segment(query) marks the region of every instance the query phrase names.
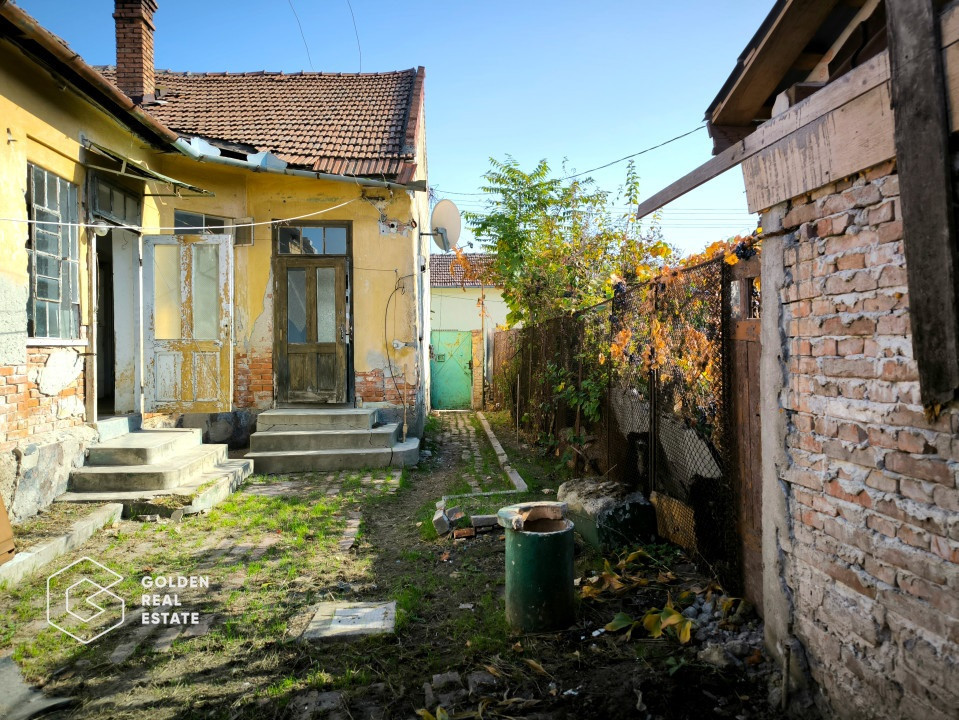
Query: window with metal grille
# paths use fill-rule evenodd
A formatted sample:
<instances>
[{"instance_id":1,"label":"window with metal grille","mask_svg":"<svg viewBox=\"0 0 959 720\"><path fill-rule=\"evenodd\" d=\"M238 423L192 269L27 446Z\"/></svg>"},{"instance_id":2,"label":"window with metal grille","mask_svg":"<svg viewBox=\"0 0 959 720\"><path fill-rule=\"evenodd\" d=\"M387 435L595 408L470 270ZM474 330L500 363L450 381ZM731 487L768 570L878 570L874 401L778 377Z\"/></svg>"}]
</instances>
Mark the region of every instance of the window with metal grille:
<instances>
[{"instance_id":1,"label":"window with metal grille","mask_svg":"<svg viewBox=\"0 0 959 720\"><path fill-rule=\"evenodd\" d=\"M37 338L79 339L79 266L78 189L76 185L31 163L28 167L28 208L31 221L28 248L28 265L30 280L30 291L28 297L28 335Z\"/></svg>"}]
</instances>

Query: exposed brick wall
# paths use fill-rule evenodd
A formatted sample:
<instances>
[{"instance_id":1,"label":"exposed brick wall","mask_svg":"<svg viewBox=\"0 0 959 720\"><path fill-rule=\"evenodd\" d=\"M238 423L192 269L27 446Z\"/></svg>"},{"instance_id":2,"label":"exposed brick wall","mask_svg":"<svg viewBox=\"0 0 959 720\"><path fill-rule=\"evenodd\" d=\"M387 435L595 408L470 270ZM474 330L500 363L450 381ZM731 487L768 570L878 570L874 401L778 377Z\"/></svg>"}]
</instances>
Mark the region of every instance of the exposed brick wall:
<instances>
[{"instance_id":1,"label":"exposed brick wall","mask_svg":"<svg viewBox=\"0 0 959 720\"><path fill-rule=\"evenodd\" d=\"M85 417L84 400L84 376L82 370L82 358L73 349L30 347L27 354L27 365L0 366L0 451L10 451L20 442L42 434L82 425ZM75 362L79 370L70 382L61 388L54 378L50 377L47 382L40 382L45 372L53 372L54 366L69 366ZM64 377L72 377L74 373L66 373Z\"/></svg>"},{"instance_id":2,"label":"exposed brick wall","mask_svg":"<svg viewBox=\"0 0 959 720\"><path fill-rule=\"evenodd\" d=\"M483 360L483 339L481 330L471 330L472 356L472 408L478 410L483 409L483 385L484 381L483 372L484 365Z\"/></svg>"},{"instance_id":3,"label":"exposed brick wall","mask_svg":"<svg viewBox=\"0 0 959 720\"><path fill-rule=\"evenodd\" d=\"M246 409L250 408L265 409L272 407L274 396L273 371L273 362L272 351L245 353L240 351L234 355L234 407L238 409Z\"/></svg>"},{"instance_id":4,"label":"exposed brick wall","mask_svg":"<svg viewBox=\"0 0 959 720\"><path fill-rule=\"evenodd\" d=\"M377 369L367 372L356 372L355 377L355 395L357 399L366 402L384 402L396 405L402 405L404 401L412 406L416 399L416 384L407 382L404 376L399 375L393 378L381 369Z\"/></svg>"},{"instance_id":5,"label":"exposed brick wall","mask_svg":"<svg viewBox=\"0 0 959 720\"><path fill-rule=\"evenodd\" d=\"M894 163L887 163L855 177L835 183L764 213L762 227L784 234L785 281L781 294L782 357L786 380L781 402L786 414L786 466L778 469L787 499L791 537L780 540L793 608L793 629L806 649L812 674L826 694L825 712L842 717L949 718L959 717L959 491L955 488L959 455L959 413L951 407L935 420L927 420L920 403L917 369L912 355L905 262Z\"/></svg>"}]
</instances>

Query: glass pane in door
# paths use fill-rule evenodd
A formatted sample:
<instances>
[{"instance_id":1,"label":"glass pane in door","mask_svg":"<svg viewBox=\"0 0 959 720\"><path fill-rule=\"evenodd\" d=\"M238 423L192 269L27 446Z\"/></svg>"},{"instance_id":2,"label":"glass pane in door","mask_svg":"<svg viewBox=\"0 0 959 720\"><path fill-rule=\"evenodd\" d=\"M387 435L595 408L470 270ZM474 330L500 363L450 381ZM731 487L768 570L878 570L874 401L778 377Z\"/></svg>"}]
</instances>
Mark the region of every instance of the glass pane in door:
<instances>
[{"instance_id":1,"label":"glass pane in door","mask_svg":"<svg viewBox=\"0 0 959 720\"><path fill-rule=\"evenodd\" d=\"M335 287L335 268L327 267L320 267L316 269L317 279L317 342L324 343L336 342L336 310Z\"/></svg>"},{"instance_id":2,"label":"glass pane in door","mask_svg":"<svg viewBox=\"0 0 959 720\"><path fill-rule=\"evenodd\" d=\"M302 268L289 268L287 272L287 307L288 343L307 343L306 283L306 270Z\"/></svg>"},{"instance_id":3,"label":"glass pane in door","mask_svg":"<svg viewBox=\"0 0 959 720\"><path fill-rule=\"evenodd\" d=\"M192 281L193 289L193 322L195 339L212 340L217 339L219 317L217 296L218 278L218 247L214 245L192 245L193 257Z\"/></svg>"},{"instance_id":4,"label":"glass pane in door","mask_svg":"<svg viewBox=\"0 0 959 720\"><path fill-rule=\"evenodd\" d=\"M154 261L155 324L154 333L155 339L181 339L181 319L182 309L181 305L180 278L179 249L178 245L159 244L155 246Z\"/></svg>"}]
</instances>

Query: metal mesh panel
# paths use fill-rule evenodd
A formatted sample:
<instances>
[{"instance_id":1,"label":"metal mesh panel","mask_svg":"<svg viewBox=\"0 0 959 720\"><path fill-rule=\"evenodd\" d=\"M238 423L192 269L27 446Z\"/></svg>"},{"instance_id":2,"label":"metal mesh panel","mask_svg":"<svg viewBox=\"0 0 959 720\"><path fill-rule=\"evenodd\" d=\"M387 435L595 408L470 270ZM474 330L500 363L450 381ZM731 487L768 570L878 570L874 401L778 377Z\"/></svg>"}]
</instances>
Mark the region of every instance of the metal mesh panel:
<instances>
[{"instance_id":1,"label":"metal mesh panel","mask_svg":"<svg viewBox=\"0 0 959 720\"><path fill-rule=\"evenodd\" d=\"M606 475L643 491L655 503L660 534L683 546L714 569L731 588L738 583L735 503L731 488L724 301L726 267L720 259L673 274L663 282L628 287L621 283L611 301L579 313L518 330L496 333L494 344L494 397L498 407L510 409L517 424L533 440L571 450L578 475ZM593 413L586 402L598 402Z\"/></svg>"}]
</instances>

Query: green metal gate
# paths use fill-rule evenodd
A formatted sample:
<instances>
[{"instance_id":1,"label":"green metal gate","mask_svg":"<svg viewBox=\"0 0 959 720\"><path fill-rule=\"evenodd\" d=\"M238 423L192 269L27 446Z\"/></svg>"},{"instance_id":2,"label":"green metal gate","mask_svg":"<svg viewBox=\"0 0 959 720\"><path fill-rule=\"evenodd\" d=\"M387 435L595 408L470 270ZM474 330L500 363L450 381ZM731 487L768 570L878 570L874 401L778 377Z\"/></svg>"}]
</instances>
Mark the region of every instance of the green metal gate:
<instances>
[{"instance_id":1,"label":"green metal gate","mask_svg":"<svg viewBox=\"0 0 959 720\"><path fill-rule=\"evenodd\" d=\"M472 350L471 333L467 331L431 331L431 406L436 409L467 409L471 408L472 390Z\"/></svg>"}]
</instances>

